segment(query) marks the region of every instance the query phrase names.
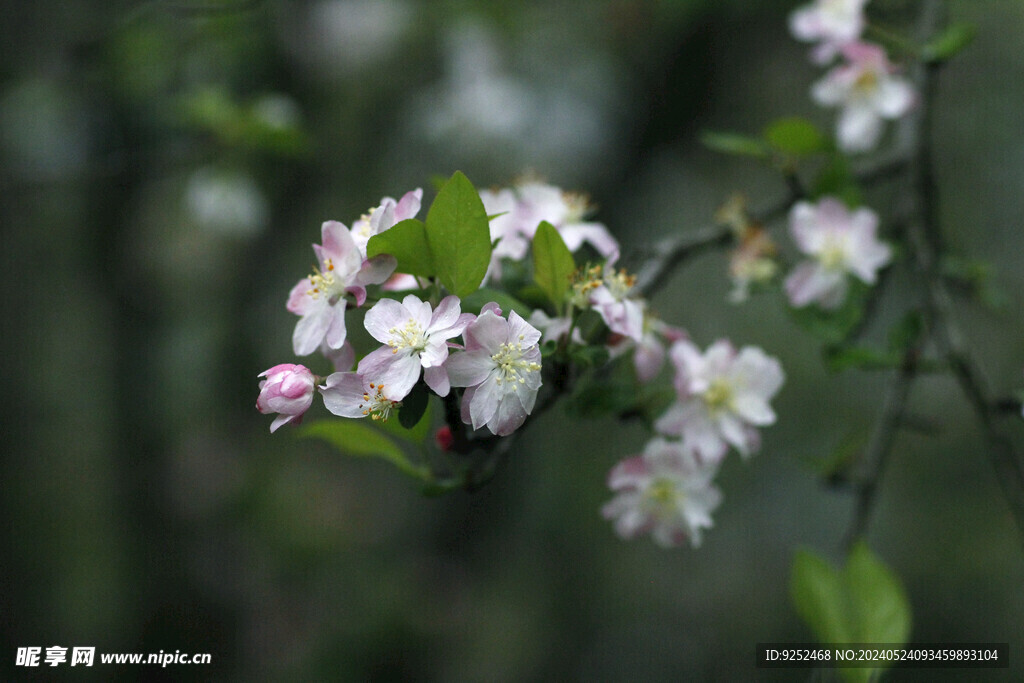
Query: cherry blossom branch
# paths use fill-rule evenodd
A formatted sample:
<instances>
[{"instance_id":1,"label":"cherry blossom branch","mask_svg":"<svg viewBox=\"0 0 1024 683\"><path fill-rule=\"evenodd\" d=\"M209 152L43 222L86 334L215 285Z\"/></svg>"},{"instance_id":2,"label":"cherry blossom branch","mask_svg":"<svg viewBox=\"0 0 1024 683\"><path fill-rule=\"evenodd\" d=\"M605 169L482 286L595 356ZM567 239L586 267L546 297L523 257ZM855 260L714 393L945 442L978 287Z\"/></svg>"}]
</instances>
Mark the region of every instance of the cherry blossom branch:
<instances>
[{"instance_id":1,"label":"cherry blossom branch","mask_svg":"<svg viewBox=\"0 0 1024 683\"><path fill-rule=\"evenodd\" d=\"M879 482L884 472L897 432L904 424L910 389L916 375L916 364L920 348L915 344L904 352L900 366L890 379L883 401L881 413L861 458L865 473L856 482L857 497L855 511L844 541L844 548L849 551L866 530L875 500Z\"/></svg>"},{"instance_id":2,"label":"cherry blossom branch","mask_svg":"<svg viewBox=\"0 0 1024 683\"><path fill-rule=\"evenodd\" d=\"M636 290L644 297L648 298L665 285L674 271L682 262L699 253L711 248L727 245L733 238L733 232L729 226L712 225L666 238L655 244L653 251L654 255L644 262L637 273ZM783 217L798 197L794 194L783 201L752 217L753 222L766 223Z\"/></svg>"},{"instance_id":3,"label":"cherry blossom branch","mask_svg":"<svg viewBox=\"0 0 1024 683\"><path fill-rule=\"evenodd\" d=\"M899 151L863 174L875 178L888 177L905 169L914 189L905 195L903 211L908 218L906 232L914 264L923 282L928 334L948 364L978 419L984 432L988 455L1005 498L1024 541L1024 469L1011 441L1000 431L996 422L1001 410L997 401L993 399L979 365L968 349L955 318L953 301L938 266L943 247L938 212L938 185L935 178L931 142L933 105L940 62L922 62L916 66L914 78L920 98L918 108L901 125ZM866 474L858 484L856 509L845 540L847 549L865 531L880 480L897 431L901 427L911 384L915 376L919 348L914 346L905 353L900 367L890 381L879 420L863 455ZM941 0L928 0L923 5L919 28L923 38L935 35L945 13Z\"/></svg>"},{"instance_id":4,"label":"cherry blossom branch","mask_svg":"<svg viewBox=\"0 0 1024 683\"><path fill-rule=\"evenodd\" d=\"M929 316L935 341L941 353L947 360L965 396L972 407L984 433L989 458L996 473L999 484L1024 541L1024 472L1020 457L1009 438L1001 432L997 423L999 412L980 366L970 351L956 320L952 297L938 267L937 255L941 253L942 242L938 216L938 189L934 174L931 145L931 104L934 100L936 80L942 62L920 64L919 71L921 105L916 121L916 154L912 164L920 220L910 223L910 236L914 244L914 252L925 278ZM925 21L932 21L932 34L943 10L942 3L936 0L925 3Z\"/></svg>"}]
</instances>

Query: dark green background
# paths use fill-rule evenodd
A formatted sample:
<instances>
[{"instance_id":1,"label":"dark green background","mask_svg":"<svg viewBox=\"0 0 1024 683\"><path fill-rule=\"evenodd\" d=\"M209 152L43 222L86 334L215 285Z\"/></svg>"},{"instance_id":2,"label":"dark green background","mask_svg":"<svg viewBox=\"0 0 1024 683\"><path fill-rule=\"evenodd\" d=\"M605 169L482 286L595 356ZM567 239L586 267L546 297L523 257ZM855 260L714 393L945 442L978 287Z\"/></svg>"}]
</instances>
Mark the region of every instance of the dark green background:
<instances>
[{"instance_id":1,"label":"dark green background","mask_svg":"<svg viewBox=\"0 0 1024 683\"><path fill-rule=\"evenodd\" d=\"M286 292L307 271L323 219L351 222L386 194L394 196L460 168L479 186L502 185L527 168L564 187L588 191L628 253L672 232L703 227L729 193L743 191L756 209L784 197L785 185L770 170L700 149L701 129L756 131L775 116L802 115L830 127L834 116L810 103L806 89L820 73L786 32L785 14L798 3L626 0L491 3L481 1L314 3L188 1L6 3L0 29L0 215L2 242L4 387L2 489L5 552L0 608L6 667L19 646L95 646L99 652L211 652L213 667L93 668L94 679L337 680L567 680L806 679L806 671L753 670L755 643L810 639L786 599L792 551L804 545L837 560L851 499L822 485L807 465L870 426L885 378L874 374L827 375L814 341L797 332L774 294L730 307L724 255L707 255L689 264L652 303L665 319L686 328L701 347L724 335L779 356L788 375L761 453L746 463L731 456L718 479L726 498L701 549L660 550L646 539L622 543L599 514L609 467L640 449L646 436L636 425L569 419L557 408L531 423L495 482L479 492L428 500L385 464L349 459L284 429L272 436L254 406L259 371L292 360ZM1024 555L968 408L950 379L935 375L915 384L910 410L937 423L935 435L901 434L881 491L868 542L904 580L914 611L914 641L1009 641L1013 668L991 676L1004 681L1024 676ZM935 145L943 222L952 246L992 263L1008 303L999 311L961 307L971 343L1000 396L1024 384L1021 251L1024 103L1024 3L994 0L950 3L952 16L977 23L978 40L941 75ZM310 144L299 155L245 132L220 137L181 116L189 94L212 85L243 105L271 93L293 101ZM200 219L185 201L190 181L206 187L202 168L247 177L264 197L262 220ZM871 4L897 23L915 3L880 0ZM924 670L915 679L976 679L976 672ZM910 283L898 283L882 314L894 315ZM883 188L867 197L883 215L892 199Z\"/></svg>"}]
</instances>

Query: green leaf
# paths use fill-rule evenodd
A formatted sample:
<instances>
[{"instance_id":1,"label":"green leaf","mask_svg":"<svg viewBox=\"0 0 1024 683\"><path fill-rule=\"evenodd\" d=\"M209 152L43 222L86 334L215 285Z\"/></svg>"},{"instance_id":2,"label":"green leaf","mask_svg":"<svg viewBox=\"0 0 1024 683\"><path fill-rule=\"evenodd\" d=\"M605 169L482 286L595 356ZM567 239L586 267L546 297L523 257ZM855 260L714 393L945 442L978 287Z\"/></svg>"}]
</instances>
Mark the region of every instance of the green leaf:
<instances>
[{"instance_id":1,"label":"green leaf","mask_svg":"<svg viewBox=\"0 0 1024 683\"><path fill-rule=\"evenodd\" d=\"M799 308L789 308L793 320L827 345L837 346L842 344L856 329L863 316L865 303L869 287L857 280L851 280L846 299L838 309L832 310L823 309L814 304Z\"/></svg>"},{"instance_id":2,"label":"green leaf","mask_svg":"<svg viewBox=\"0 0 1024 683\"><path fill-rule=\"evenodd\" d=\"M819 643L873 643L897 646L905 644L910 637L911 619L910 607L903 588L897 577L860 541L851 549L844 569L837 570L815 554L805 550L798 551L793 562L790 587L791 597L798 613L808 625ZM839 669L844 678L853 681L869 680L878 669Z\"/></svg>"},{"instance_id":3,"label":"green leaf","mask_svg":"<svg viewBox=\"0 0 1024 683\"><path fill-rule=\"evenodd\" d=\"M591 346L576 347L570 352L570 357L572 361L584 367L600 367L608 363L610 356L608 349L602 345L593 345Z\"/></svg>"},{"instance_id":4,"label":"green leaf","mask_svg":"<svg viewBox=\"0 0 1024 683\"><path fill-rule=\"evenodd\" d=\"M798 550L794 558L791 574L790 592L796 611L810 628L819 643L840 643L855 642L848 621L849 608L846 604L846 591L840 574L822 558L807 550Z\"/></svg>"},{"instance_id":5,"label":"green leaf","mask_svg":"<svg viewBox=\"0 0 1024 683\"><path fill-rule=\"evenodd\" d=\"M890 352L885 352L865 346L851 346L840 344L841 345L826 346L823 350L827 368L832 372L840 372L850 368L866 370L888 369L894 367L899 361L897 356Z\"/></svg>"},{"instance_id":6,"label":"green leaf","mask_svg":"<svg viewBox=\"0 0 1024 683\"><path fill-rule=\"evenodd\" d=\"M402 400L402 404L398 414L400 426L408 430L414 428L424 416L429 400L429 394L425 385L421 383L417 382L409 393Z\"/></svg>"},{"instance_id":7,"label":"green leaf","mask_svg":"<svg viewBox=\"0 0 1024 683\"><path fill-rule=\"evenodd\" d=\"M811 198L816 199L826 195L836 196L843 201L851 208L863 204L861 191L845 157L837 154L833 156L821 170L811 185Z\"/></svg>"},{"instance_id":8,"label":"green leaf","mask_svg":"<svg viewBox=\"0 0 1024 683\"><path fill-rule=\"evenodd\" d=\"M566 412L571 416L583 418L601 418L635 409L638 404L637 388L631 384L597 380L583 383L566 404Z\"/></svg>"},{"instance_id":9,"label":"green leaf","mask_svg":"<svg viewBox=\"0 0 1024 683\"><path fill-rule=\"evenodd\" d=\"M404 473L420 481L429 481L432 475L425 467L412 463L406 456L404 452L394 441L370 424L363 421L352 419L336 419L315 422L301 428L299 434L305 438L316 438L326 441L341 451L352 456L376 458L382 459L391 463Z\"/></svg>"},{"instance_id":10,"label":"green leaf","mask_svg":"<svg viewBox=\"0 0 1024 683\"><path fill-rule=\"evenodd\" d=\"M888 332L888 347L892 352L901 353L918 343L925 329L924 319L921 311L912 311L907 312L901 320L890 328Z\"/></svg>"},{"instance_id":11,"label":"green leaf","mask_svg":"<svg viewBox=\"0 0 1024 683\"><path fill-rule=\"evenodd\" d=\"M529 318L532 312L531 308L522 302L503 291L484 287L461 299L461 309L464 313L468 312L478 314L484 305L491 302L497 303L506 317L508 312L514 310L525 319Z\"/></svg>"},{"instance_id":12,"label":"green leaf","mask_svg":"<svg viewBox=\"0 0 1024 683\"><path fill-rule=\"evenodd\" d=\"M399 410L399 420L391 419L385 422L376 422L373 426L382 432L401 440L419 446L424 445L431 434L431 429L433 424L432 417L433 410L428 394L422 419L419 419L413 427L407 428L402 424L401 417L406 407L406 400L403 398L403 406Z\"/></svg>"},{"instance_id":13,"label":"green leaf","mask_svg":"<svg viewBox=\"0 0 1024 683\"><path fill-rule=\"evenodd\" d=\"M535 281L545 292L558 311L569 294L572 276L577 268L570 251L555 227L546 221L542 221L538 227L532 243L532 255Z\"/></svg>"},{"instance_id":14,"label":"green leaf","mask_svg":"<svg viewBox=\"0 0 1024 683\"><path fill-rule=\"evenodd\" d=\"M840 482L844 480L844 475L857 460L863 451L868 439L868 434L863 431L856 431L846 435L841 441L830 453L823 457L808 458L809 463L821 476L833 482Z\"/></svg>"},{"instance_id":15,"label":"green leaf","mask_svg":"<svg viewBox=\"0 0 1024 683\"><path fill-rule=\"evenodd\" d=\"M751 156L759 158L768 158L769 150L767 146L762 140L740 134L705 131L700 135L700 141L707 147L715 151L734 155Z\"/></svg>"},{"instance_id":16,"label":"green leaf","mask_svg":"<svg viewBox=\"0 0 1024 683\"><path fill-rule=\"evenodd\" d=\"M776 120L769 124L765 129L763 134L765 139L771 147L780 152L795 156L805 156L824 151L827 147L827 139L815 125L805 119L797 117L790 117Z\"/></svg>"},{"instance_id":17,"label":"green leaf","mask_svg":"<svg viewBox=\"0 0 1024 683\"><path fill-rule=\"evenodd\" d=\"M434 258L428 242L426 228L423 222L416 219L405 219L384 232L371 236L367 244L367 254L369 258L382 254L392 254L397 260L396 272L432 278L436 273Z\"/></svg>"},{"instance_id":18,"label":"green leaf","mask_svg":"<svg viewBox=\"0 0 1024 683\"><path fill-rule=\"evenodd\" d=\"M930 62L938 62L947 60L954 56L972 42L976 33L976 28L973 24L961 23L952 24L925 45L922 51L923 58Z\"/></svg>"},{"instance_id":19,"label":"green leaf","mask_svg":"<svg viewBox=\"0 0 1024 683\"><path fill-rule=\"evenodd\" d=\"M855 613L854 621L856 625L855 636L862 642L904 644L909 640L911 629L911 612L909 602L898 578L868 547L862 540L851 549L844 572L844 579Z\"/></svg>"},{"instance_id":20,"label":"green leaf","mask_svg":"<svg viewBox=\"0 0 1024 683\"><path fill-rule=\"evenodd\" d=\"M588 309L580 314L576 322L576 327L585 341L590 344L603 344L607 339L611 332L601 316L598 312L592 309Z\"/></svg>"},{"instance_id":21,"label":"green leaf","mask_svg":"<svg viewBox=\"0 0 1024 683\"><path fill-rule=\"evenodd\" d=\"M437 275L441 282L451 293L461 297L467 296L479 287L490 263L492 249L487 214L477 191L465 175L457 170L440 190L428 213L426 221L426 239L433 257Z\"/></svg>"}]
</instances>

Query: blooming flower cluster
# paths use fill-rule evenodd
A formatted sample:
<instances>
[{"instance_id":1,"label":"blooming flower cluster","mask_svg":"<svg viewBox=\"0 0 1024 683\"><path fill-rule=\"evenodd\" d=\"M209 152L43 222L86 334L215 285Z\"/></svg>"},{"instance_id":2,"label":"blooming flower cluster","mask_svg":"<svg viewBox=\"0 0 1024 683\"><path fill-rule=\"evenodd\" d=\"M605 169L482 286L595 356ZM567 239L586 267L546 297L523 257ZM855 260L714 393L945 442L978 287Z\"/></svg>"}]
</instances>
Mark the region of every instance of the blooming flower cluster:
<instances>
[{"instance_id":1,"label":"blooming flower cluster","mask_svg":"<svg viewBox=\"0 0 1024 683\"><path fill-rule=\"evenodd\" d=\"M839 55L843 61L832 69L811 88L812 99L822 106L840 108L837 126L837 138L840 148L848 152L865 152L875 148L882 134L884 120L898 119L910 110L915 100L914 90L907 80L899 76L882 47L860 40L866 23L863 12L867 0L816 0L813 4L796 9L790 17L790 28L796 39L819 42L811 57L817 64L826 64Z\"/></svg>"},{"instance_id":2,"label":"blooming flower cluster","mask_svg":"<svg viewBox=\"0 0 1024 683\"><path fill-rule=\"evenodd\" d=\"M649 531L660 546L675 546L687 540L695 547L701 543L701 530L713 526L710 515L722 498L712 482L730 446L746 457L758 450L760 443L757 427L772 425L777 418L768 401L781 389L784 377L780 364L757 347L746 347L738 351L726 340L715 342L704 353L688 339L680 339L673 344L669 353L675 372L674 381L676 400L654 424L658 435L648 443L642 455L620 462L609 474L609 485L618 495L602 509L606 518L614 519L617 532L626 539Z\"/></svg>"},{"instance_id":3,"label":"blooming flower cluster","mask_svg":"<svg viewBox=\"0 0 1024 683\"><path fill-rule=\"evenodd\" d=\"M640 455L621 462L612 472L608 483L617 496L602 509L623 538L649 532L663 546L700 542L702 530L712 527L711 514L722 498L712 481L730 446L746 456L759 448L758 429L776 421L768 402L782 384L779 363L752 346L737 351L726 341L717 342L702 354L683 330L658 320L636 288L636 278L618 264L619 245L602 224L585 220L588 208L583 197L531 179L507 188L480 192L477 211L430 210L425 223L418 220L423 192L415 189L397 200L387 197L348 228L336 220L323 223L321 243L313 245L318 265L291 290L286 307L299 317L293 336L294 353L304 356L319 350L335 371L320 377L303 365L279 364L262 373L257 410L275 415L271 432L288 422L298 424L319 394L328 412L347 419L389 420L429 392L447 401L446 423L434 437L443 452L461 448L478 436L456 436L459 423L504 438L519 429L535 409L544 378L544 355L554 355L557 383L567 381L565 366L582 357L592 364L630 354L638 383L652 382L670 358L677 400L653 423L657 433ZM452 262L429 241L462 229L468 240L483 244L472 267L445 273ZM529 319L492 301L468 310L464 297L482 282L507 287L515 309L519 292L535 304ZM376 254L381 244L401 252L405 244L373 238L405 221L410 239L427 241L415 255ZM348 312L370 303L361 323L377 347L358 351L349 340ZM538 294L509 288L500 276L515 261L515 280L532 269ZM472 186L453 175L453 192L459 192L459 208L473 205ZM586 245L601 259L578 267L572 254ZM433 217L447 213L467 222L456 227L437 226ZM417 276L394 274L403 264ZM471 270L477 274L468 286L462 277ZM400 295L389 291L399 288L413 290Z\"/></svg>"},{"instance_id":4,"label":"blooming flower cluster","mask_svg":"<svg viewBox=\"0 0 1024 683\"><path fill-rule=\"evenodd\" d=\"M585 220L592 209L586 195L565 191L555 186L526 178L511 187L479 191L488 216L494 216L490 222L491 239L496 242L488 275L491 284L501 280L503 259L518 261L524 258L540 223L546 221L556 228L570 251L575 252L587 244L603 257L608 258L619 252L619 244L603 224Z\"/></svg>"},{"instance_id":5,"label":"blooming flower cluster","mask_svg":"<svg viewBox=\"0 0 1024 683\"><path fill-rule=\"evenodd\" d=\"M816 204L801 201L795 204L790 213L790 232L800 251L810 257L798 265L785 279L785 288L791 304L798 308L815 302L825 309L835 309L843 303L848 289L848 275L852 274L866 284L875 284L878 270L891 260L891 249L877 238L878 217L872 210L863 207L851 212L837 198L825 197Z\"/></svg>"}]
</instances>

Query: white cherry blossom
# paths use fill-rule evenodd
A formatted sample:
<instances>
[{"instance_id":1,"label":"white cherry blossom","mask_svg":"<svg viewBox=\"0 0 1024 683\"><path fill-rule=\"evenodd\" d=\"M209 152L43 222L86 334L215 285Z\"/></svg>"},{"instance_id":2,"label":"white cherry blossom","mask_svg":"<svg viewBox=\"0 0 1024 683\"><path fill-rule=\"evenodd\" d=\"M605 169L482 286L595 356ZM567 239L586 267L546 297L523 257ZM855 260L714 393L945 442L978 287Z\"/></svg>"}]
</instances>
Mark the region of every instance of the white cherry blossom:
<instances>
[{"instance_id":1,"label":"white cherry blossom","mask_svg":"<svg viewBox=\"0 0 1024 683\"><path fill-rule=\"evenodd\" d=\"M383 387L384 396L393 401L399 401L407 395L420 376L422 367L426 385L443 397L450 391L447 374L442 366L448 357L448 340L460 335L473 318L472 314L461 314L461 304L457 296L451 295L442 300L436 310L432 310L430 303L422 301L416 295L407 295L401 303L392 299L383 299L367 312L364 323L368 332L384 346L370 353L360 361L357 370L363 376L376 378Z\"/></svg>"},{"instance_id":2,"label":"white cherry blossom","mask_svg":"<svg viewBox=\"0 0 1024 683\"><path fill-rule=\"evenodd\" d=\"M874 148L882 135L884 120L894 120L906 114L915 102L914 89L908 80L894 74L895 69L880 46L864 43L852 43L841 48L846 62L830 70L825 77L812 86L811 96L819 105L840 108L837 130L837 138L840 148L847 152L865 152Z\"/></svg>"},{"instance_id":3,"label":"white cherry blossom","mask_svg":"<svg viewBox=\"0 0 1024 683\"><path fill-rule=\"evenodd\" d=\"M658 545L668 548L678 546L688 539L693 547L700 546L702 530L713 527L711 514L721 501L721 492L711 484L718 466L700 458L682 443L655 437L646 445L643 454L620 462L609 474L608 485L617 495L601 508L605 519L614 520L615 531L626 540L648 532Z\"/></svg>"},{"instance_id":4,"label":"white cherry blossom","mask_svg":"<svg viewBox=\"0 0 1024 683\"><path fill-rule=\"evenodd\" d=\"M866 284L873 284L877 277L877 271L891 260L891 249L877 238L878 217L872 210L862 207L851 212L837 198L825 197L815 204L804 201L796 203L790 213L790 231L800 251L811 258L800 263L787 277L784 284L790 303L795 307L802 307L815 302L825 309L835 309L844 302L848 289L848 275L852 274Z\"/></svg>"},{"instance_id":5,"label":"white cherry blossom","mask_svg":"<svg viewBox=\"0 0 1024 683\"><path fill-rule=\"evenodd\" d=\"M453 354L446 364L451 386L467 387L462 399L461 420L476 429L486 426L494 435L505 436L518 428L532 412L541 383L541 355L538 346L541 334L513 310L506 321L497 305L490 302L464 331L465 351Z\"/></svg>"},{"instance_id":6,"label":"white cherry blossom","mask_svg":"<svg viewBox=\"0 0 1024 683\"><path fill-rule=\"evenodd\" d=\"M718 340L703 353L691 340L684 339L674 343L668 353L675 370L674 386L678 398L655 423L656 432L670 436L681 436L685 444L703 459L716 462L722 459L731 444L745 457L759 449L760 441L756 427L771 425L777 418L769 403L785 379L780 363L756 347L745 347L738 352L727 340Z\"/></svg>"}]
</instances>

